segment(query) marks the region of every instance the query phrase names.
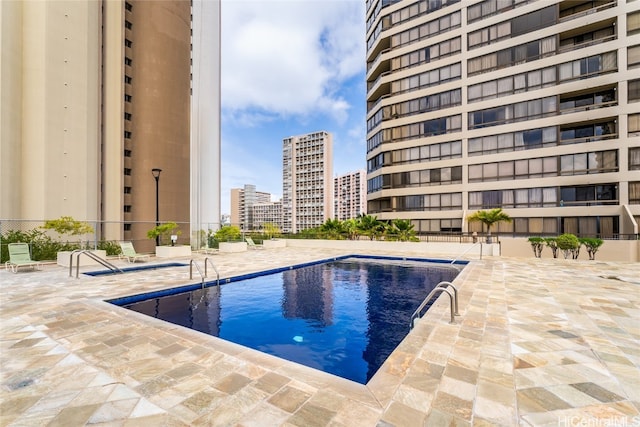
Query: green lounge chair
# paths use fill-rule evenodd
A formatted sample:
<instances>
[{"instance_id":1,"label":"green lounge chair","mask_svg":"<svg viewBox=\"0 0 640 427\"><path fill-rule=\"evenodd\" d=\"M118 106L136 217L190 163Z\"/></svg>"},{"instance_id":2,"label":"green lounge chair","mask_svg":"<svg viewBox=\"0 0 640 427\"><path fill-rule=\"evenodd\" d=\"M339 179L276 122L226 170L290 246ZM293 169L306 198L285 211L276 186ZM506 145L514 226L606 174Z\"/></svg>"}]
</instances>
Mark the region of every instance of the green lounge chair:
<instances>
[{"instance_id":1,"label":"green lounge chair","mask_svg":"<svg viewBox=\"0 0 640 427\"><path fill-rule=\"evenodd\" d=\"M264 249L264 247L255 244L251 237L245 237L245 241L247 242L249 248L252 249Z\"/></svg>"},{"instance_id":2,"label":"green lounge chair","mask_svg":"<svg viewBox=\"0 0 640 427\"><path fill-rule=\"evenodd\" d=\"M149 255L145 254L138 254L135 250L132 242L119 242L122 252L122 253L119 257L120 259L125 258L130 263L134 263L139 260L141 261L145 261L149 260Z\"/></svg>"},{"instance_id":3,"label":"green lounge chair","mask_svg":"<svg viewBox=\"0 0 640 427\"><path fill-rule=\"evenodd\" d=\"M31 257L28 243L9 243L8 247L10 259L5 264L5 269L10 269L14 273L18 272L19 267L30 267L35 270L40 268L41 264L40 263L31 259Z\"/></svg>"}]
</instances>

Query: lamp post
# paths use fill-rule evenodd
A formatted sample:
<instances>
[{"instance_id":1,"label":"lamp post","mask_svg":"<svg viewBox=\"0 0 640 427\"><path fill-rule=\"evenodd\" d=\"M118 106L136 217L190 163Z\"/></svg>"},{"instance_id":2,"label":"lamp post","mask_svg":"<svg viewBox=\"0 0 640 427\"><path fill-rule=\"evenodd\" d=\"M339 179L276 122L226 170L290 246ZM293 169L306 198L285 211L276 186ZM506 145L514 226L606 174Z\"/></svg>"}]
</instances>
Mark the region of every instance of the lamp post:
<instances>
[{"instance_id":1,"label":"lamp post","mask_svg":"<svg viewBox=\"0 0 640 427\"><path fill-rule=\"evenodd\" d=\"M162 170L158 168L153 168L152 170L152 174L155 180L156 186L156 226L160 226L159 219L159 180L160 174ZM160 246L160 240L158 235L156 238L156 246Z\"/></svg>"}]
</instances>

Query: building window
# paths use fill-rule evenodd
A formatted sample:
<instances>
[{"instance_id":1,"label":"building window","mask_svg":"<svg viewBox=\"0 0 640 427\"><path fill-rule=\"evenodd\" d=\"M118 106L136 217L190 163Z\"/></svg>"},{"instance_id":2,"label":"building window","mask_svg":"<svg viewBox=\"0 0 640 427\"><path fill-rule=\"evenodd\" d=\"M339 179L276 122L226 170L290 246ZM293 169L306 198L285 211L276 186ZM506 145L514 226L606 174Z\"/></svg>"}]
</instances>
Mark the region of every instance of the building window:
<instances>
[{"instance_id":1,"label":"building window","mask_svg":"<svg viewBox=\"0 0 640 427\"><path fill-rule=\"evenodd\" d=\"M441 110L455 106L461 105L461 88L431 95L380 108L367 122L367 131L373 130L379 123L383 121L407 116L437 110Z\"/></svg>"},{"instance_id":2,"label":"building window","mask_svg":"<svg viewBox=\"0 0 640 427\"><path fill-rule=\"evenodd\" d=\"M129 48L133 47L132 46L132 41L128 39L125 39L125 46Z\"/></svg>"},{"instance_id":3,"label":"building window","mask_svg":"<svg viewBox=\"0 0 640 427\"><path fill-rule=\"evenodd\" d=\"M124 175L129 176L132 174L132 170L129 168L124 168Z\"/></svg>"},{"instance_id":4,"label":"building window","mask_svg":"<svg viewBox=\"0 0 640 427\"><path fill-rule=\"evenodd\" d=\"M640 113L635 113L637 114L630 114L628 117L628 132L629 136L640 136Z\"/></svg>"},{"instance_id":5,"label":"building window","mask_svg":"<svg viewBox=\"0 0 640 427\"><path fill-rule=\"evenodd\" d=\"M617 184L605 184L601 185L569 186L560 188L560 206L584 206L607 205L614 205L618 203Z\"/></svg>"},{"instance_id":6,"label":"building window","mask_svg":"<svg viewBox=\"0 0 640 427\"><path fill-rule=\"evenodd\" d=\"M617 172L618 168L617 150L571 154L560 156L553 156L541 158L535 158L469 165L468 170L468 182L480 182L547 177L571 175L596 174L600 173Z\"/></svg>"},{"instance_id":7,"label":"building window","mask_svg":"<svg viewBox=\"0 0 640 427\"><path fill-rule=\"evenodd\" d=\"M640 204L640 182L629 182L629 203L632 204Z\"/></svg>"},{"instance_id":8,"label":"building window","mask_svg":"<svg viewBox=\"0 0 640 427\"><path fill-rule=\"evenodd\" d=\"M132 59L127 57L125 57L124 63L126 64L124 65L131 66L132 64Z\"/></svg>"},{"instance_id":9,"label":"building window","mask_svg":"<svg viewBox=\"0 0 640 427\"><path fill-rule=\"evenodd\" d=\"M125 186L124 189L124 194L131 194L131 187L127 186Z\"/></svg>"},{"instance_id":10,"label":"building window","mask_svg":"<svg viewBox=\"0 0 640 427\"><path fill-rule=\"evenodd\" d=\"M476 111L469 113L469 129L481 128L529 120L557 114L557 96L549 97L516 103L483 110Z\"/></svg>"},{"instance_id":11,"label":"building window","mask_svg":"<svg viewBox=\"0 0 640 427\"><path fill-rule=\"evenodd\" d=\"M125 223L123 227L124 231L131 231L132 226L133 225L129 223Z\"/></svg>"},{"instance_id":12,"label":"building window","mask_svg":"<svg viewBox=\"0 0 640 427\"><path fill-rule=\"evenodd\" d=\"M640 170L640 147L632 147L634 148L629 148L629 170Z\"/></svg>"},{"instance_id":13,"label":"building window","mask_svg":"<svg viewBox=\"0 0 640 427\"><path fill-rule=\"evenodd\" d=\"M546 56L555 55L556 51L556 37L552 36L502 50L468 60L468 74L469 76L528 62L533 61Z\"/></svg>"},{"instance_id":14,"label":"building window","mask_svg":"<svg viewBox=\"0 0 640 427\"><path fill-rule=\"evenodd\" d=\"M532 0L486 0L468 7L467 12L467 22L470 23L490 17L504 11L528 4Z\"/></svg>"},{"instance_id":15,"label":"building window","mask_svg":"<svg viewBox=\"0 0 640 427\"><path fill-rule=\"evenodd\" d=\"M461 37L457 37L452 39L417 50L391 59L391 70L395 71L431 62L460 52L461 48ZM369 63L369 69L375 60Z\"/></svg>"},{"instance_id":16,"label":"building window","mask_svg":"<svg viewBox=\"0 0 640 427\"><path fill-rule=\"evenodd\" d=\"M124 212L127 213L131 212L131 205L124 205Z\"/></svg>"},{"instance_id":17,"label":"building window","mask_svg":"<svg viewBox=\"0 0 640 427\"><path fill-rule=\"evenodd\" d=\"M557 22L556 4L542 9L523 15L515 17L512 20L506 21L469 33L468 38L468 43L469 49L471 49L493 43L506 38L514 37L553 25Z\"/></svg>"},{"instance_id":18,"label":"building window","mask_svg":"<svg viewBox=\"0 0 640 427\"><path fill-rule=\"evenodd\" d=\"M130 121L132 118L132 114L130 113L125 112L124 115L124 119L128 121Z\"/></svg>"},{"instance_id":19,"label":"building window","mask_svg":"<svg viewBox=\"0 0 640 427\"><path fill-rule=\"evenodd\" d=\"M131 157L132 151L130 150L124 150L124 157Z\"/></svg>"},{"instance_id":20,"label":"building window","mask_svg":"<svg viewBox=\"0 0 640 427\"><path fill-rule=\"evenodd\" d=\"M556 126L533 129L474 138L470 138L468 142L468 152L470 156L482 155L489 154L539 148L546 146L554 146L558 144L558 132Z\"/></svg>"},{"instance_id":21,"label":"building window","mask_svg":"<svg viewBox=\"0 0 640 427\"><path fill-rule=\"evenodd\" d=\"M640 45L635 45L637 46L632 46L627 48L627 68L629 69L634 68L638 66L640 66Z\"/></svg>"},{"instance_id":22,"label":"building window","mask_svg":"<svg viewBox=\"0 0 640 427\"><path fill-rule=\"evenodd\" d=\"M459 11L453 13L407 30L391 36L391 47L395 48L422 40L451 30L457 28L461 25L461 12ZM372 46L368 44L368 49Z\"/></svg>"},{"instance_id":23,"label":"building window","mask_svg":"<svg viewBox=\"0 0 640 427\"><path fill-rule=\"evenodd\" d=\"M639 12L635 12L627 14L627 35L631 35L633 34L640 33L640 10Z\"/></svg>"},{"instance_id":24,"label":"building window","mask_svg":"<svg viewBox=\"0 0 640 427\"><path fill-rule=\"evenodd\" d=\"M132 23L130 21L126 20L125 21L125 28L130 29L132 29Z\"/></svg>"},{"instance_id":25,"label":"building window","mask_svg":"<svg viewBox=\"0 0 640 427\"><path fill-rule=\"evenodd\" d=\"M636 79L638 80L634 80L628 81L628 100L631 101L636 101L640 100L640 79Z\"/></svg>"},{"instance_id":26,"label":"building window","mask_svg":"<svg viewBox=\"0 0 640 427\"><path fill-rule=\"evenodd\" d=\"M128 131L124 131L124 138L126 139L130 139L132 135L132 132Z\"/></svg>"},{"instance_id":27,"label":"building window","mask_svg":"<svg viewBox=\"0 0 640 427\"><path fill-rule=\"evenodd\" d=\"M457 63L446 66L420 74L415 75L402 79L391 82L391 92L396 94L413 91L442 84L446 82L456 80L461 78L461 63Z\"/></svg>"},{"instance_id":28,"label":"building window","mask_svg":"<svg viewBox=\"0 0 640 427\"><path fill-rule=\"evenodd\" d=\"M609 89L601 89L591 93L583 94L576 96L572 94L560 96L560 110L564 113L591 110L597 108L609 107L617 104L616 93L616 88L611 88Z\"/></svg>"},{"instance_id":29,"label":"building window","mask_svg":"<svg viewBox=\"0 0 640 427\"><path fill-rule=\"evenodd\" d=\"M125 94L124 97L125 102L132 102L132 96L128 94Z\"/></svg>"},{"instance_id":30,"label":"building window","mask_svg":"<svg viewBox=\"0 0 640 427\"><path fill-rule=\"evenodd\" d=\"M125 2L125 7L127 11L132 11L132 4L129 2Z\"/></svg>"},{"instance_id":31,"label":"building window","mask_svg":"<svg viewBox=\"0 0 640 427\"><path fill-rule=\"evenodd\" d=\"M132 82L132 77L125 75L124 78L124 82L127 84L131 84Z\"/></svg>"}]
</instances>

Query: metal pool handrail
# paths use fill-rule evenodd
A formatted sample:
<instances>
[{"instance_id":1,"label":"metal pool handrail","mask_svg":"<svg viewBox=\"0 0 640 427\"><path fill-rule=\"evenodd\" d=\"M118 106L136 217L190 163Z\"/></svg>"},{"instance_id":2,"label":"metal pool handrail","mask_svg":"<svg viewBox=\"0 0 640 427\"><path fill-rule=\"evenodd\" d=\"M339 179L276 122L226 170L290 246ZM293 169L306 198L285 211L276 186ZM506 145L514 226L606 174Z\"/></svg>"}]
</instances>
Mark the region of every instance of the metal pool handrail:
<instances>
[{"instance_id":1,"label":"metal pool handrail","mask_svg":"<svg viewBox=\"0 0 640 427\"><path fill-rule=\"evenodd\" d=\"M216 273L217 277L216 280L216 284L219 286L220 275L217 269L213 263L213 262L209 257L205 257L205 277L208 277L207 272L207 261L209 261L209 262Z\"/></svg>"},{"instance_id":2,"label":"metal pool handrail","mask_svg":"<svg viewBox=\"0 0 640 427\"><path fill-rule=\"evenodd\" d=\"M453 260L452 260L450 264L452 265L457 261L464 255L477 245L480 245L480 260L482 260L482 251L483 253L482 246L482 242L478 242L476 243L475 243L464 251Z\"/></svg>"},{"instance_id":3,"label":"metal pool handrail","mask_svg":"<svg viewBox=\"0 0 640 427\"><path fill-rule=\"evenodd\" d=\"M85 255L107 268L113 273L123 273L123 271L119 268L107 261L88 250L75 250L70 253L69 268L69 277L73 277L73 255L76 255L76 278L79 278L79 270L80 264L79 259L81 255Z\"/></svg>"},{"instance_id":4,"label":"metal pool handrail","mask_svg":"<svg viewBox=\"0 0 640 427\"><path fill-rule=\"evenodd\" d=\"M445 292L449 296L450 304L450 323L455 323L455 316L457 313L457 309L454 311L454 301L454 295L446 288L449 286L456 288L448 282L440 282L427 296L420 305L414 312L411 317L410 322L410 329L413 329L417 320L420 318L420 313L431 299L434 296L439 293ZM453 292L455 292L457 296L457 290Z\"/></svg>"},{"instance_id":5,"label":"metal pool handrail","mask_svg":"<svg viewBox=\"0 0 640 427\"><path fill-rule=\"evenodd\" d=\"M445 288L451 288L453 289L453 293L455 309L455 315L459 316L458 307L458 293L457 289L451 282L447 281L442 281L435 287L438 288L438 287Z\"/></svg>"},{"instance_id":6,"label":"metal pool handrail","mask_svg":"<svg viewBox=\"0 0 640 427\"><path fill-rule=\"evenodd\" d=\"M190 261L190 279L194 278L193 277L193 265L195 264L197 270L201 277L202 288L204 289L205 277L202 272L199 266L195 261L196 260L192 259Z\"/></svg>"}]
</instances>

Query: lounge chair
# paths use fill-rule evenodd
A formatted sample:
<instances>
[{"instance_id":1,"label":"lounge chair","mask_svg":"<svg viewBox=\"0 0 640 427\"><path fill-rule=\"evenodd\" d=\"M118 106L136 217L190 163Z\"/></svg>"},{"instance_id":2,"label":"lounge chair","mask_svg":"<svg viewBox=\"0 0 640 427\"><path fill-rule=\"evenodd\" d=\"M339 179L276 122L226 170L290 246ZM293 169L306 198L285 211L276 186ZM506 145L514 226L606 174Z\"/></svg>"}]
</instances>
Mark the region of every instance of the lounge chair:
<instances>
[{"instance_id":1,"label":"lounge chair","mask_svg":"<svg viewBox=\"0 0 640 427\"><path fill-rule=\"evenodd\" d=\"M120 242L120 246L123 253L119 256L120 259L124 258L128 260L128 262L133 263L139 260L141 261L145 261L149 260L149 255L145 254L138 254L135 250L133 246L132 242Z\"/></svg>"},{"instance_id":2,"label":"lounge chair","mask_svg":"<svg viewBox=\"0 0 640 427\"><path fill-rule=\"evenodd\" d=\"M40 268L41 264L40 263L31 259L31 257L28 243L9 243L8 247L10 259L5 264L5 269L10 269L14 273L18 272L19 267L30 267L35 270Z\"/></svg>"},{"instance_id":3,"label":"lounge chair","mask_svg":"<svg viewBox=\"0 0 640 427\"><path fill-rule=\"evenodd\" d=\"M264 247L255 244L251 237L245 237L245 241L247 242L249 248L252 249L264 249Z\"/></svg>"}]
</instances>

